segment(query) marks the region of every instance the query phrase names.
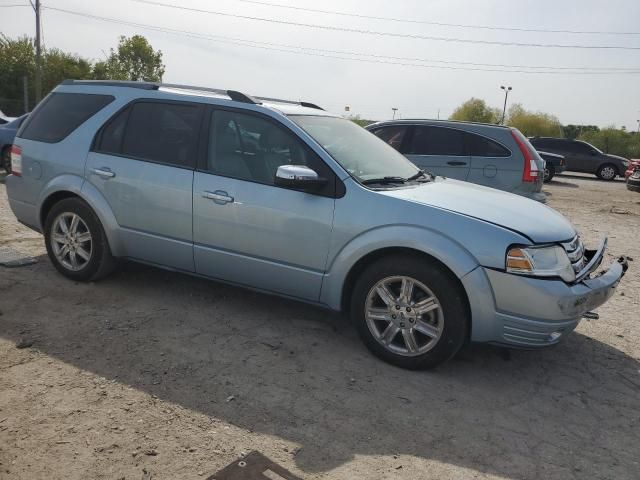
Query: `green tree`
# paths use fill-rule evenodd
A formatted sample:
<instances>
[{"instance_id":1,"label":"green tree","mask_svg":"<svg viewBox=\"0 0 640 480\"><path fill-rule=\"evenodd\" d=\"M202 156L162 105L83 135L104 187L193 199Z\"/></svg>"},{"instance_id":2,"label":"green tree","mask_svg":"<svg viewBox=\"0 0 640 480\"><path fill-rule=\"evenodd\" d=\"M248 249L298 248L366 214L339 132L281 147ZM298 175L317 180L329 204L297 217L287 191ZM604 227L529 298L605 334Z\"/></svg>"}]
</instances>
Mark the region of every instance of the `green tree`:
<instances>
[{"instance_id":1,"label":"green tree","mask_svg":"<svg viewBox=\"0 0 640 480\"><path fill-rule=\"evenodd\" d=\"M587 142L595 146L604 152L629 158L640 158L640 135L635 132L628 132L622 129L619 129L614 126L610 126L597 131L589 131L580 136L579 139Z\"/></svg>"},{"instance_id":2,"label":"green tree","mask_svg":"<svg viewBox=\"0 0 640 480\"><path fill-rule=\"evenodd\" d=\"M592 125L570 125L572 124L563 126L563 134L564 138L575 139L586 133L591 132L595 132L599 131L599 127Z\"/></svg>"},{"instance_id":3,"label":"green tree","mask_svg":"<svg viewBox=\"0 0 640 480\"><path fill-rule=\"evenodd\" d=\"M501 117L501 111L496 108L492 108L487 105L485 101L477 98L471 98L457 108L450 117L450 120L479 122L486 123L497 123Z\"/></svg>"},{"instance_id":4,"label":"green tree","mask_svg":"<svg viewBox=\"0 0 640 480\"><path fill-rule=\"evenodd\" d=\"M30 87L28 92L31 103L29 107L33 106L35 89L33 83L35 68L35 50L32 40L25 36L14 40L0 33L0 108L6 115L15 116L24 113L23 102L24 95L23 86L23 79L26 75Z\"/></svg>"},{"instance_id":5,"label":"green tree","mask_svg":"<svg viewBox=\"0 0 640 480\"><path fill-rule=\"evenodd\" d=\"M514 127L521 131L525 136L546 136L561 137L563 134L562 126L558 118L552 115L540 112L534 112L528 111L520 104L513 104L509 110L506 123L510 126Z\"/></svg>"},{"instance_id":6,"label":"green tree","mask_svg":"<svg viewBox=\"0 0 640 480\"><path fill-rule=\"evenodd\" d=\"M74 54L67 53L55 48L46 50L43 56L43 63L42 88L43 92L49 92L65 79L92 79L92 67L90 61Z\"/></svg>"},{"instance_id":7,"label":"green tree","mask_svg":"<svg viewBox=\"0 0 640 480\"><path fill-rule=\"evenodd\" d=\"M134 81L161 81L165 71L165 67L162 61L162 52L154 50L145 37L137 35L128 38L124 36L120 37L117 49L112 49L106 61L96 63L93 67L93 78L98 79L129 80Z\"/></svg>"}]
</instances>

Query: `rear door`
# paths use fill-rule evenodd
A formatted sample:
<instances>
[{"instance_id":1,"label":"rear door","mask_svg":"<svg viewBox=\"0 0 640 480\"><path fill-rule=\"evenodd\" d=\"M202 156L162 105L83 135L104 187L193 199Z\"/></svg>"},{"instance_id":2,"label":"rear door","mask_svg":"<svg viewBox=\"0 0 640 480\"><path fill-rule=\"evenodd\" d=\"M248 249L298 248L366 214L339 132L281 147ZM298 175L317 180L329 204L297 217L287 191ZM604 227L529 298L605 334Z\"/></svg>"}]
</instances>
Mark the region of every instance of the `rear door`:
<instances>
[{"instance_id":1,"label":"rear door","mask_svg":"<svg viewBox=\"0 0 640 480\"><path fill-rule=\"evenodd\" d=\"M465 132L455 129L446 127L423 125L416 125L411 127L408 140L404 142L403 153L407 158L420 168L428 171L434 174L467 181L471 160L465 144Z\"/></svg>"},{"instance_id":2,"label":"rear door","mask_svg":"<svg viewBox=\"0 0 640 480\"><path fill-rule=\"evenodd\" d=\"M518 188L522 182L523 160L521 155L512 153L508 148L494 140L471 132L466 132L466 139L471 159L471 167L466 181L506 191L512 191Z\"/></svg>"},{"instance_id":3,"label":"rear door","mask_svg":"<svg viewBox=\"0 0 640 480\"><path fill-rule=\"evenodd\" d=\"M182 102L144 100L135 102L114 116L99 132L87 160L86 169L86 180L99 190L108 202L117 220L128 257L187 271L194 271L192 235L192 193L193 173L198 152L198 141L203 109L201 105Z\"/></svg>"}]
</instances>

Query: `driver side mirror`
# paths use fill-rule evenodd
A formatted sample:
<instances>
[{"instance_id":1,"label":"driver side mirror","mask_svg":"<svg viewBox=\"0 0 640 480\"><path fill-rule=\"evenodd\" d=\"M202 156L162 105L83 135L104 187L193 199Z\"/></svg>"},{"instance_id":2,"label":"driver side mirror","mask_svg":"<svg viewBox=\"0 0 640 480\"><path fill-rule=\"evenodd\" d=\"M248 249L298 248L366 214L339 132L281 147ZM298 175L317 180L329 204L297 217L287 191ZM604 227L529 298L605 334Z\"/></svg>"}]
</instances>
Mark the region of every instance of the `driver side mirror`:
<instances>
[{"instance_id":1,"label":"driver side mirror","mask_svg":"<svg viewBox=\"0 0 640 480\"><path fill-rule=\"evenodd\" d=\"M312 169L306 166L300 165L282 165L278 167L275 177L275 185L305 190L306 189L311 189L318 188L327 183L327 179L318 176L318 174Z\"/></svg>"}]
</instances>

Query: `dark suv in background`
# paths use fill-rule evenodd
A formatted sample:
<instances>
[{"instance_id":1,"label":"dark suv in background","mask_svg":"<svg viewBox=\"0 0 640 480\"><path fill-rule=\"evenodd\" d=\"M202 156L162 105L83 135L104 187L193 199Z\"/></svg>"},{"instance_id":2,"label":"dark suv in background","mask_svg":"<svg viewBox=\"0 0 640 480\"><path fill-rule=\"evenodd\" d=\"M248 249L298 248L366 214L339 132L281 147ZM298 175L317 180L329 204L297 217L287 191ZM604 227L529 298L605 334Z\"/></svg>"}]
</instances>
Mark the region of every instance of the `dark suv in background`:
<instances>
[{"instance_id":1,"label":"dark suv in background","mask_svg":"<svg viewBox=\"0 0 640 480\"><path fill-rule=\"evenodd\" d=\"M603 180L613 180L617 176L623 176L626 169L629 164L629 160L619 156L604 153L595 147L583 141L567 139L547 137L533 137L528 140L539 151L561 154L565 157L566 171L580 172L585 173L591 173L596 175Z\"/></svg>"}]
</instances>

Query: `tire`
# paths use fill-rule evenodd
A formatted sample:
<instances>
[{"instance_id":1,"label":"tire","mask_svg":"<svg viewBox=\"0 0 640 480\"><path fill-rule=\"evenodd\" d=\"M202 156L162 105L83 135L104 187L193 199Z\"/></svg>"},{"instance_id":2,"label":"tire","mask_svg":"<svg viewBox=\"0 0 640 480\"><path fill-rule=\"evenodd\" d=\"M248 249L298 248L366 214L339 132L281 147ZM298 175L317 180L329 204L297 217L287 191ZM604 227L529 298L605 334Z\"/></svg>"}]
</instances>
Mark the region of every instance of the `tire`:
<instances>
[{"instance_id":1,"label":"tire","mask_svg":"<svg viewBox=\"0 0 640 480\"><path fill-rule=\"evenodd\" d=\"M608 163L600 166L597 171L596 174L599 178L606 181L610 181L615 179L618 173L616 166L612 164Z\"/></svg>"},{"instance_id":2,"label":"tire","mask_svg":"<svg viewBox=\"0 0 640 480\"><path fill-rule=\"evenodd\" d=\"M95 213L86 202L78 198L68 198L60 201L52 207L47 216L44 228L46 249L50 259L56 269L65 276L76 281L91 281L100 279L112 272L115 266L115 261L111 254L107 239L101 224ZM62 221L68 230L65 235ZM65 245L67 253L64 252Z\"/></svg>"},{"instance_id":3,"label":"tire","mask_svg":"<svg viewBox=\"0 0 640 480\"><path fill-rule=\"evenodd\" d=\"M0 158L0 167L4 168L7 174L11 174L11 146L7 146L2 150Z\"/></svg>"},{"instance_id":4,"label":"tire","mask_svg":"<svg viewBox=\"0 0 640 480\"><path fill-rule=\"evenodd\" d=\"M407 369L425 369L434 367L453 357L468 338L470 322L466 297L461 286L453 275L436 261L418 256L406 255L395 255L381 259L367 267L356 281L351 299L351 316L364 343L371 352L388 363ZM402 290L410 281L414 282L411 295L402 295ZM385 292L386 301L380 292Z\"/></svg>"},{"instance_id":5,"label":"tire","mask_svg":"<svg viewBox=\"0 0 640 480\"><path fill-rule=\"evenodd\" d=\"M548 183L552 180L555 175L555 168L554 166L550 164L545 167L544 176L544 183Z\"/></svg>"}]
</instances>

